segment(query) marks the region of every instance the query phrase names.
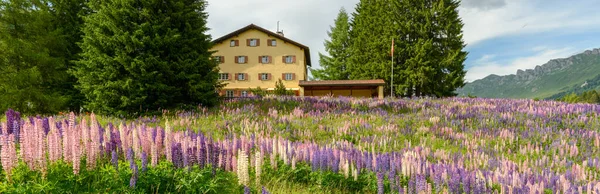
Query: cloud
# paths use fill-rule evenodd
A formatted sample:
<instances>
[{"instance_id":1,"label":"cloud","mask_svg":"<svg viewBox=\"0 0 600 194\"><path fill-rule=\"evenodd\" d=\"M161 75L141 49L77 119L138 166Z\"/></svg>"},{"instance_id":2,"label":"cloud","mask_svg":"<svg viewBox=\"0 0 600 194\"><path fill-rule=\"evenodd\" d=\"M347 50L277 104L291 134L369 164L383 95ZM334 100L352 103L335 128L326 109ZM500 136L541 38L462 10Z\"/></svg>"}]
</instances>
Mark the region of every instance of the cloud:
<instances>
[{"instance_id":1,"label":"cloud","mask_svg":"<svg viewBox=\"0 0 600 194\"><path fill-rule=\"evenodd\" d=\"M550 0L545 1L535 0L504 0L504 5L500 7L496 6L496 9L488 10L471 6L477 4L485 4L484 1L489 3L485 5L491 5L493 1L487 1L467 0L459 10L460 15L465 25L463 29L465 42L468 44L476 44L482 41L502 37L529 34L533 34L551 31L558 33L565 31L579 31L600 28L600 13L596 11L595 7L600 7L600 1L592 0L584 0L575 2Z\"/></svg>"},{"instance_id":2,"label":"cloud","mask_svg":"<svg viewBox=\"0 0 600 194\"><path fill-rule=\"evenodd\" d=\"M461 6L467 8L474 8L484 10L489 10L498 8L502 7L506 5L506 1L504 0L464 0L461 2Z\"/></svg>"},{"instance_id":3,"label":"cloud","mask_svg":"<svg viewBox=\"0 0 600 194\"><path fill-rule=\"evenodd\" d=\"M515 74L517 70L533 69L536 66L545 64L552 59L569 57L577 52L577 50L571 47L561 48L555 48L551 49L543 46L538 46L530 50L536 53L530 56L516 58L510 61L506 64L501 60L495 60L499 58L494 55L485 55L475 61L475 66L469 69L465 78L469 82L483 78L491 74L504 75Z\"/></svg>"}]
</instances>

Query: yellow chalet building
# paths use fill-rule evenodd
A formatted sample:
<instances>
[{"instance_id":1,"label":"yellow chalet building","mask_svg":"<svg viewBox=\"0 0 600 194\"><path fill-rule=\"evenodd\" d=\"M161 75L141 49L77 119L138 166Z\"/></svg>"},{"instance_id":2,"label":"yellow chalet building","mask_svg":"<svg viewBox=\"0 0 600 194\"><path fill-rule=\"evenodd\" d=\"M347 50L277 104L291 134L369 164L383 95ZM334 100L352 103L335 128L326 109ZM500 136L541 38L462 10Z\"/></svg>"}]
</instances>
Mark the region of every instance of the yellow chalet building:
<instances>
[{"instance_id":1,"label":"yellow chalet building","mask_svg":"<svg viewBox=\"0 0 600 194\"><path fill-rule=\"evenodd\" d=\"M307 80L307 68L311 65L309 47L284 37L283 33L276 33L252 24L228 34L213 41L214 45L211 50L215 52L213 56L219 63L220 72L219 77L226 85L223 90L219 92L221 96L232 97L245 97L250 95L249 89L258 87L269 90L273 90L278 80L281 79L288 90L293 90L296 95L303 95L299 86L300 80Z\"/></svg>"}]
</instances>

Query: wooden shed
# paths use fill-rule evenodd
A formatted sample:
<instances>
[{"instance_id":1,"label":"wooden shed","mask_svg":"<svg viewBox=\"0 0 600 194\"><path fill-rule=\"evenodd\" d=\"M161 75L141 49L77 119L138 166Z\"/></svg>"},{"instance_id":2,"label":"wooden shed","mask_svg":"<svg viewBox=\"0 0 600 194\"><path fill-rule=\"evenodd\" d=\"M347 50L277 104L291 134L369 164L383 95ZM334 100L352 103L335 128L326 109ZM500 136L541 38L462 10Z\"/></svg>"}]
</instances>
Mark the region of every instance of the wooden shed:
<instances>
[{"instance_id":1,"label":"wooden shed","mask_svg":"<svg viewBox=\"0 0 600 194\"><path fill-rule=\"evenodd\" d=\"M381 79L375 80L336 80L314 81L300 81L299 83L301 96L328 96L326 95L340 96L363 97L372 98L376 97L383 100L383 86L385 85L385 81Z\"/></svg>"}]
</instances>

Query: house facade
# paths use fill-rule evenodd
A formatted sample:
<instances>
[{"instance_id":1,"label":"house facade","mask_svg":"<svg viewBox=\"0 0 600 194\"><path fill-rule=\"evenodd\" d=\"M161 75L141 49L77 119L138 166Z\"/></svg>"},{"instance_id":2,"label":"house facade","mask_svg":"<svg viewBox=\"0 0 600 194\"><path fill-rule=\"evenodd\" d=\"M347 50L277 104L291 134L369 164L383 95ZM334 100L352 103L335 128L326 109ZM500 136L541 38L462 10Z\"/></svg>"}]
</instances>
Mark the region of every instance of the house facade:
<instances>
[{"instance_id":1,"label":"house facade","mask_svg":"<svg viewBox=\"0 0 600 194\"><path fill-rule=\"evenodd\" d=\"M308 79L307 68L311 65L309 48L306 46L284 37L282 33L276 33L252 24L219 38L213 41L214 44L211 50L214 51L213 56L219 63L220 73L218 78L226 84L223 90L219 91L220 95L228 97L243 97L251 95L249 89L258 87L268 90L273 90L278 80L281 79L286 88L294 91L296 95L302 95L299 81Z\"/></svg>"}]
</instances>

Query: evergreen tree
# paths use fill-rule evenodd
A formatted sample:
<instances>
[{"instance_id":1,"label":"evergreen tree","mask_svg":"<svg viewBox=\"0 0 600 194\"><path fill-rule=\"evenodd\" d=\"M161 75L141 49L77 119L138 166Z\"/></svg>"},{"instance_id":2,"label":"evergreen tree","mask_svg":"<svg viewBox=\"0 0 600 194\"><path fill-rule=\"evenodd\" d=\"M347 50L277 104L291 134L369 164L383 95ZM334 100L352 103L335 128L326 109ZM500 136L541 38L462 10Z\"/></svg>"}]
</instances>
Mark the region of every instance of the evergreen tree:
<instances>
[{"instance_id":1,"label":"evergreen tree","mask_svg":"<svg viewBox=\"0 0 600 194\"><path fill-rule=\"evenodd\" d=\"M390 84L391 59L390 55L391 39L395 39L394 60L394 93L406 96L435 96L440 97L456 95L455 89L464 86L464 63L467 53L462 50L465 46L462 37L462 29L463 25L458 13L459 2L455 0L361 0L358 4L351 25L351 53L349 67L351 79L383 79Z\"/></svg>"},{"instance_id":2,"label":"evergreen tree","mask_svg":"<svg viewBox=\"0 0 600 194\"><path fill-rule=\"evenodd\" d=\"M391 7L391 0L361 0L357 5L351 24L351 28L350 37L351 41L349 62L348 66L350 74L350 79L384 79L389 84L391 69L391 58L390 53L391 45L391 41L396 35L394 32L394 22L391 17L392 16Z\"/></svg>"},{"instance_id":3,"label":"evergreen tree","mask_svg":"<svg viewBox=\"0 0 600 194\"><path fill-rule=\"evenodd\" d=\"M73 73L78 79L78 87L87 99L86 108L98 112L124 114L147 110L155 111L161 108L172 108L202 104L208 106L216 104L219 98L215 90L222 86L218 80L218 71L216 62L210 59L211 37L207 33L206 20L208 16L205 10L207 3L203 0L179 0L167 1L145 0L107 0L105 1L93 1L88 4L93 13L84 17L85 24L83 28L82 57Z\"/></svg>"},{"instance_id":4,"label":"evergreen tree","mask_svg":"<svg viewBox=\"0 0 600 194\"><path fill-rule=\"evenodd\" d=\"M64 43L56 36L57 32L52 24L54 19L51 13L52 1L36 0L11 0L9 1L0 1L0 75L0 112L10 108L26 113L54 113L66 108L70 97L59 87L67 78L63 60L60 54L55 53L55 49Z\"/></svg>"},{"instance_id":5,"label":"evergreen tree","mask_svg":"<svg viewBox=\"0 0 600 194\"><path fill-rule=\"evenodd\" d=\"M315 78L321 80L345 80L349 79L349 71L346 65L347 65L350 52L349 50L350 38L349 34L350 30L349 17L345 9L341 8L339 13L335 21L335 26L330 27L330 31L327 33L331 40L326 40L324 44L325 48L329 56L319 53L319 62L322 68L323 69L315 69L311 71L314 77Z\"/></svg>"}]
</instances>

